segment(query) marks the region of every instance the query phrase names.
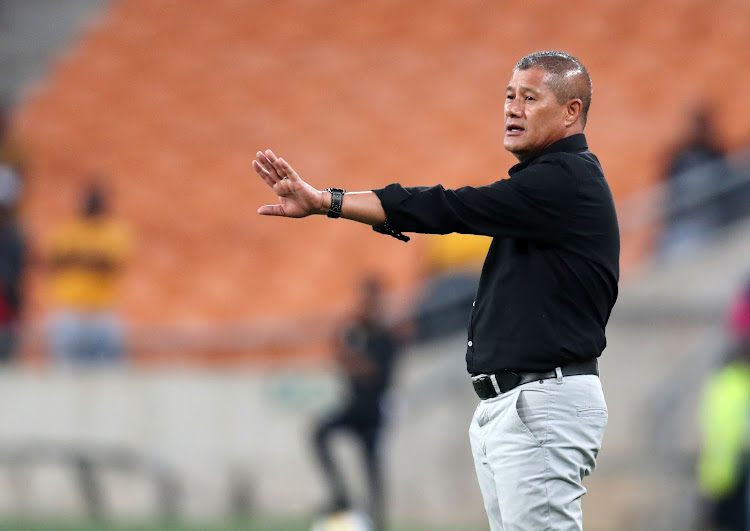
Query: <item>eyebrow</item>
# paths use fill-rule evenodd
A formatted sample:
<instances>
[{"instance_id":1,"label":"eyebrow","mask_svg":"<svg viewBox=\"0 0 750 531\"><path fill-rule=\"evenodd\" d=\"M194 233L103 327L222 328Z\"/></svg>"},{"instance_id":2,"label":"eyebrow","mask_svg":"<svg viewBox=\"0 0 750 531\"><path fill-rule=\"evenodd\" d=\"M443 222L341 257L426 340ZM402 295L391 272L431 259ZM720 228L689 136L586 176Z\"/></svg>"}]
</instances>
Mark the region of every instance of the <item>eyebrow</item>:
<instances>
[{"instance_id":1,"label":"eyebrow","mask_svg":"<svg viewBox=\"0 0 750 531\"><path fill-rule=\"evenodd\" d=\"M539 91L531 87L525 86L521 86L518 91L521 92L525 92L523 91L530 92L535 94L539 94ZM509 84L506 88L506 92L514 90L512 89L514 88L510 85Z\"/></svg>"}]
</instances>

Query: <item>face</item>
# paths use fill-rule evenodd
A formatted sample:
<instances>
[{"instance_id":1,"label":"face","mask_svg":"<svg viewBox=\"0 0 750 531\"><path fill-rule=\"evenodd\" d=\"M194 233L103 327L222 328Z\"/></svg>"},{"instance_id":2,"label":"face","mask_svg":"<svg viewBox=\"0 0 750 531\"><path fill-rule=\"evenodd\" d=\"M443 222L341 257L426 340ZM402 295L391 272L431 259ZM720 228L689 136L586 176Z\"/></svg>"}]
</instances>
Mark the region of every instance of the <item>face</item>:
<instances>
[{"instance_id":1,"label":"face","mask_svg":"<svg viewBox=\"0 0 750 531\"><path fill-rule=\"evenodd\" d=\"M544 82L548 73L542 69L533 67L526 70L515 70L506 90L505 113L504 148L515 155L521 162L566 136L580 131L570 129L571 121L571 111L569 102L558 103L554 93Z\"/></svg>"}]
</instances>

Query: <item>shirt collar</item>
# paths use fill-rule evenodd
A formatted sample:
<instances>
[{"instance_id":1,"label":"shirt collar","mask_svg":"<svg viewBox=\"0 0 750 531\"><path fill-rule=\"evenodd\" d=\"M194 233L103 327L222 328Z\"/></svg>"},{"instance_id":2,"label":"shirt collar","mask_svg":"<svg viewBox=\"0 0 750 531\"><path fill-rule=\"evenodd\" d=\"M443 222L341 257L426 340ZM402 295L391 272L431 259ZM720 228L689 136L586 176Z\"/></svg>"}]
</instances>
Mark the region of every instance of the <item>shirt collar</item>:
<instances>
[{"instance_id":1,"label":"shirt collar","mask_svg":"<svg viewBox=\"0 0 750 531\"><path fill-rule=\"evenodd\" d=\"M555 142L526 160L511 167L509 171L511 175L525 168L538 158L547 154L562 152L577 152L589 150L584 133L579 133L562 139Z\"/></svg>"}]
</instances>

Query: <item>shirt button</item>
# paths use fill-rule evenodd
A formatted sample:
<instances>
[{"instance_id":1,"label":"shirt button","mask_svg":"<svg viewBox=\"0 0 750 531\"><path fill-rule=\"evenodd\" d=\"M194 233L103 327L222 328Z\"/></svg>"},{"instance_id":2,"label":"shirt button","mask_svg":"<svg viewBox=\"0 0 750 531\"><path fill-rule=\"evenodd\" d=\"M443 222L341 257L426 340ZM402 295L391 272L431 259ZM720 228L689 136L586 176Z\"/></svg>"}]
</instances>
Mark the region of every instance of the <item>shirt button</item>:
<instances>
[{"instance_id":1,"label":"shirt button","mask_svg":"<svg viewBox=\"0 0 750 531\"><path fill-rule=\"evenodd\" d=\"M474 307L476 303L477 302L473 301L472 306Z\"/></svg>"},{"instance_id":2,"label":"shirt button","mask_svg":"<svg viewBox=\"0 0 750 531\"><path fill-rule=\"evenodd\" d=\"M468 346L471 347L473 346L473 342L472 341L468 341Z\"/></svg>"}]
</instances>

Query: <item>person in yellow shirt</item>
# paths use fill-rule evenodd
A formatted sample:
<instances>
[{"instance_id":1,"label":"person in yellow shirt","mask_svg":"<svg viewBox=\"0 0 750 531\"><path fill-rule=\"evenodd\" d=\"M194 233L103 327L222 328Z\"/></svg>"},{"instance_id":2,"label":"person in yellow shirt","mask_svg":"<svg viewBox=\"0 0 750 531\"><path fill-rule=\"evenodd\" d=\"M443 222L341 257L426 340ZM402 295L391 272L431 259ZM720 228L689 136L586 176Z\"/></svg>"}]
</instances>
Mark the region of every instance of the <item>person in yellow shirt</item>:
<instances>
[{"instance_id":1,"label":"person in yellow shirt","mask_svg":"<svg viewBox=\"0 0 750 531\"><path fill-rule=\"evenodd\" d=\"M746 531L748 527L748 482L750 478L750 344L750 283L731 306L728 320L732 351L729 361L707 380L702 396L700 417L702 434L701 449L697 465L698 487L703 500L701 523L713 529Z\"/></svg>"},{"instance_id":2,"label":"person in yellow shirt","mask_svg":"<svg viewBox=\"0 0 750 531\"><path fill-rule=\"evenodd\" d=\"M51 290L56 309L50 322L50 339L53 356L60 363L75 365L117 363L124 360L124 326L116 311L117 285L131 247L130 235L123 224L109 215L104 191L98 185L91 185L84 193L81 216L55 230L51 237L48 259L51 270Z\"/></svg>"}]
</instances>

